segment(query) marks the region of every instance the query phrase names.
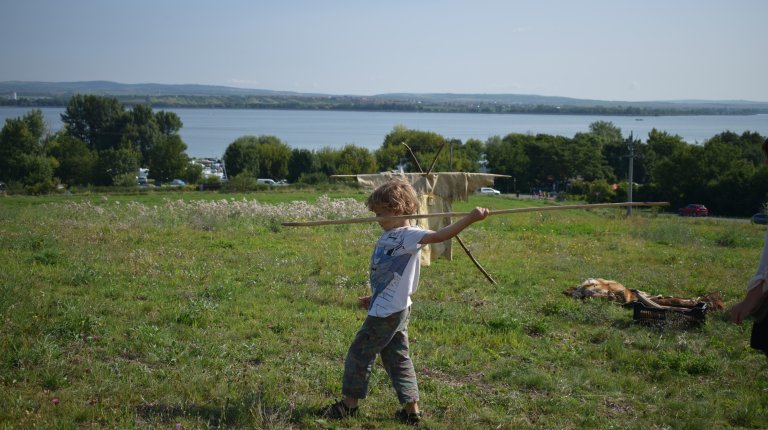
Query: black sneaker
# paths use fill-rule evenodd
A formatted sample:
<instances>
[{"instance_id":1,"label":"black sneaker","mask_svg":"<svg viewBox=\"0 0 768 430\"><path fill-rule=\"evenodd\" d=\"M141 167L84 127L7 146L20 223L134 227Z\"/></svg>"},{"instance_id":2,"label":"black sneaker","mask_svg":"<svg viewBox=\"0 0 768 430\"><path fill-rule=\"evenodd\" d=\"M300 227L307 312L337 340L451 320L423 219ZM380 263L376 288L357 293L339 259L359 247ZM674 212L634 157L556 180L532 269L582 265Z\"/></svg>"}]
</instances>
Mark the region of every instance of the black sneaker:
<instances>
[{"instance_id":1,"label":"black sneaker","mask_svg":"<svg viewBox=\"0 0 768 430\"><path fill-rule=\"evenodd\" d=\"M358 412L358 407L350 408L341 400L337 402L325 407L320 409L319 414L325 418L334 420L357 416Z\"/></svg>"},{"instance_id":2,"label":"black sneaker","mask_svg":"<svg viewBox=\"0 0 768 430\"><path fill-rule=\"evenodd\" d=\"M396 418L402 423L411 425L416 426L420 423L423 417L423 412L413 413L409 413L404 409L400 409L396 414Z\"/></svg>"}]
</instances>

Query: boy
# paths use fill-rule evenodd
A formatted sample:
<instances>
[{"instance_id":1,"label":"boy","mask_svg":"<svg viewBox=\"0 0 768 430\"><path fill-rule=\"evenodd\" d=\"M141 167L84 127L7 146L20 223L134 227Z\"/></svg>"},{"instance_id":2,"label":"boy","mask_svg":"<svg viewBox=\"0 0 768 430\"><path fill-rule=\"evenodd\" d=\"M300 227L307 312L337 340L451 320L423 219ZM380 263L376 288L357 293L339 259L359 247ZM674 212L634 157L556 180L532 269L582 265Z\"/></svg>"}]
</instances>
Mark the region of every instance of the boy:
<instances>
[{"instance_id":1,"label":"boy","mask_svg":"<svg viewBox=\"0 0 768 430\"><path fill-rule=\"evenodd\" d=\"M490 211L484 208L475 208L472 212L459 220L437 231L412 227L409 219L387 219L378 221L384 232L376 243L370 262L370 282L373 296L361 298L361 303L367 304L368 314L350 347L346 357L342 389L343 399L322 409L322 415L332 420L357 415L358 400L366 397L370 375L377 354L381 355L382 363L391 379L399 400L405 406L395 416L404 423L417 424L422 416L418 406L419 394L414 367L409 355L409 347L407 331L411 303L411 295L418 287L420 268L419 251L424 245L446 241L455 236L472 223L485 219ZM379 217L415 214L420 204L417 195L411 184L401 180L393 180L375 189L366 202L367 207Z\"/></svg>"}]
</instances>

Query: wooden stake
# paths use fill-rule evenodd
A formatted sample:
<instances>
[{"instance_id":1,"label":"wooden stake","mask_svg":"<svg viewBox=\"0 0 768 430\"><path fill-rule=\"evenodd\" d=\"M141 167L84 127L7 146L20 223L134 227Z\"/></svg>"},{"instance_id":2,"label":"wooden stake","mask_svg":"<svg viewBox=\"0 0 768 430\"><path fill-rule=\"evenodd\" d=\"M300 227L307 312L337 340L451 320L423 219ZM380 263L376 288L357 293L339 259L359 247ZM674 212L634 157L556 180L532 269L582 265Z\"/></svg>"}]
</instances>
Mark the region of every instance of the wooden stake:
<instances>
[{"instance_id":1,"label":"wooden stake","mask_svg":"<svg viewBox=\"0 0 768 430\"><path fill-rule=\"evenodd\" d=\"M613 208L620 207L658 207L669 206L670 202L628 202L624 203L610 203L571 205L532 207L497 210L489 210L489 216L496 215L531 212L540 212L579 209ZM442 213L418 214L392 216L386 217L369 217L348 219L308 221L300 222L284 222L280 225L291 227L306 226L338 225L374 222L397 219L413 219L447 217L462 217L467 215L471 212L446 212Z\"/></svg>"},{"instance_id":2,"label":"wooden stake","mask_svg":"<svg viewBox=\"0 0 768 430\"><path fill-rule=\"evenodd\" d=\"M419 170L419 171L423 173L423 169L421 167L419 162L411 148L404 142L401 142L401 144L405 146L407 148L411 155Z\"/></svg>"},{"instance_id":3,"label":"wooden stake","mask_svg":"<svg viewBox=\"0 0 768 430\"><path fill-rule=\"evenodd\" d=\"M430 174L432 171L437 161L438 157L440 154L440 153L445 146L446 143L444 142L443 144L438 150L433 159L432 163L429 168L430 169L426 172L425 176Z\"/></svg>"}]
</instances>

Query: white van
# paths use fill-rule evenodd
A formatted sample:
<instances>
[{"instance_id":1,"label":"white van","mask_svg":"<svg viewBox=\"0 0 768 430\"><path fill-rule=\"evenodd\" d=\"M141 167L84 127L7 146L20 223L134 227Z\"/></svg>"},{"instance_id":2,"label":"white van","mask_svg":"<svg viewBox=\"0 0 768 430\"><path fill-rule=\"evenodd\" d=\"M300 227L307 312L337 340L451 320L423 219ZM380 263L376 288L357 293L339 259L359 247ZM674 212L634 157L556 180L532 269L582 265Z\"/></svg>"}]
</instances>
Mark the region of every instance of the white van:
<instances>
[{"instance_id":1,"label":"white van","mask_svg":"<svg viewBox=\"0 0 768 430\"><path fill-rule=\"evenodd\" d=\"M264 184L272 186L276 185L276 182L272 179L257 179L257 183L260 184Z\"/></svg>"}]
</instances>

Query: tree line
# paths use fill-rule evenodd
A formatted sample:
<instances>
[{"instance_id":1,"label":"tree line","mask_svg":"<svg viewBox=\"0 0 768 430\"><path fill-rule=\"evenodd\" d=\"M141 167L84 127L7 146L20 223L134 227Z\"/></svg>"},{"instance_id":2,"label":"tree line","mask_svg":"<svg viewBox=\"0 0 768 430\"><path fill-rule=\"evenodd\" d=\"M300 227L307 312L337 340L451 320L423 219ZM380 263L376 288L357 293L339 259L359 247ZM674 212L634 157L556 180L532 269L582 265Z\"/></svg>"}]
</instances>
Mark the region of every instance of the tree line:
<instances>
[{"instance_id":1,"label":"tree line","mask_svg":"<svg viewBox=\"0 0 768 430\"><path fill-rule=\"evenodd\" d=\"M748 215L760 209L768 198L768 168L764 164L760 147L765 137L753 132L736 133L725 131L698 145L686 143L681 137L653 129L644 142L632 136L623 136L621 130L610 122L598 121L590 125L589 131L569 137L540 134L511 134L491 137L485 141L470 139L464 142L434 133L397 126L385 136L381 146L375 151L349 144L340 149L324 148L315 151L293 148L275 136L242 136L227 146L223 158L231 188L252 189L258 178L285 179L292 183L318 184L330 181L332 176L395 170L414 172L421 170L478 172L484 171L510 176L496 181L496 186L505 192L531 193L539 191L580 197L592 202L625 201L629 187L628 168L632 153L634 201L670 201L674 207L694 202L706 204L713 213L725 215ZM30 193L50 192L61 186L114 185L135 186L139 167L149 168L149 177L160 183L179 177L193 184L217 180L203 178L201 165L191 163L179 133L183 124L177 115L138 104L129 109L115 98L79 95L71 98L62 116L64 127L54 135L47 131L40 110L33 110L21 118L7 120L0 134L0 179L12 188Z\"/></svg>"},{"instance_id":2,"label":"tree line","mask_svg":"<svg viewBox=\"0 0 768 430\"><path fill-rule=\"evenodd\" d=\"M48 133L41 110L32 110L21 118L8 119L0 132L0 180L31 193L49 192L63 185L71 186L84 185L108 186L113 185L134 185L139 167L148 167L152 178L160 182L179 177L190 177L202 169L190 165L186 152L187 147L178 133L183 124L175 113L162 111L154 112L149 106L137 105L130 110L113 98L77 95L71 98L62 116L63 128L59 133Z\"/></svg>"},{"instance_id":3,"label":"tree line","mask_svg":"<svg viewBox=\"0 0 768 430\"><path fill-rule=\"evenodd\" d=\"M449 140L434 132L412 130L397 125L385 138L381 147L373 152L365 148L349 144L340 149L324 148L314 151L306 149L293 149L273 136L244 136L237 139L226 148L223 158L230 177L247 176L255 178L284 178L291 182L314 184L328 182L333 176L396 170L417 172L420 165L424 171L438 154L433 171L478 171L483 154L483 143L478 140L468 140L465 144L458 140ZM411 156L406 145L410 146L415 155ZM451 149L440 152L449 143Z\"/></svg>"},{"instance_id":4,"label":"tree line","mask_svg":"<svg viewBox=\"0 0 768 430\"><path fill-rule=\"evenodd\" d=\"M599 121L590 125L590 132L576 134L573 138L559 136L510 134L502 138L496 137L487 140L485 148L488 164L493 172L506 174L513 177L496 182L507 191L531 189L582 195L590 202L625 201L629 188L628 172L631 154L633 169L633 201L669 201L674 208L690 203L704 203L714 214L729 215L749 215L761 209L768 198L768 166L764 165L761 147L765 137L755 132L737 133L726 131L712 137L700 145L687 143L679 136L653 129L644 143L633 136L624 137L620 129L609 122Z\"/></svg>"},{"instance_id":5,"label":"tree line","mask_svg":"<svg viewBox=\"0 0 768 430\"><path fill-rule=\"evenodd\" d=\"M331 176L397 170L416 173L422 170L475 172L484 171L510 176L496 180L496 186L507 193L546 193L583 198L592 203L626 201L629 188L630 154L633 168L633 201L669 201L674 208L695 202L705 204L714 214L746 216L762 209L768 198L768 167L763 162L761 144L766 138L755 132L736 133L725 131L709 139L701 145L688 144L682 137L653 129L645 142L632 136L623 136L621 130L610 122L598 121L591 124L588 132L575 134L572 138L545 134L534 135L513 133L489 138L485 141L448 139L436 133L397 126L385 137L381 147L374 152L350 144L339 150L327 148L316 151L293 149L273 136L244 136L227 146L224 156L229 176L286 178L290 181L315 184L328 181Z\"/></svg>"}]
</instances>

